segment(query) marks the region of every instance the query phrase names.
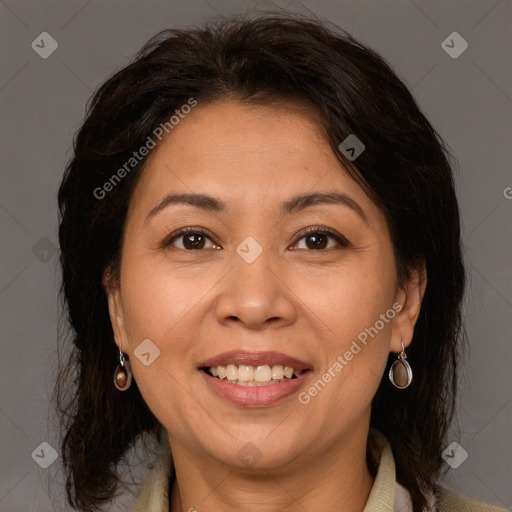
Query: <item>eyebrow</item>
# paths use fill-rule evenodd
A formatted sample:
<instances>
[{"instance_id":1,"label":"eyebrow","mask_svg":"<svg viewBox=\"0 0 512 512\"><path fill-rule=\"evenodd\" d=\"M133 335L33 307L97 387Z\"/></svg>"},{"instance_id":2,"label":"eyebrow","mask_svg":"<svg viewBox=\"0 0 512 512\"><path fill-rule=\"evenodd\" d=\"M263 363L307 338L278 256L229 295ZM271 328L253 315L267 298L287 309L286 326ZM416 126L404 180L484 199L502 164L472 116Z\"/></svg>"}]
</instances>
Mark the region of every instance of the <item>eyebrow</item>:
<instances>
[{"instance_id":1,"label":"eyebrow","mask_svg":"<svg viewBox=\"0 0 512 512\"><path fill-rule=\"evenodd\" d=\"M297 195L282 204L281 211L284 214L289 214L297 212L309 207L320 204L336 204L348 207L356 213L368 224L367 216L361 206L347 195L335 192L317 192L315 193ZM176 194L170 194L167 195L150 211L145 220L147 221L169 206L176 204L181 204L190 205L208 211L218 213L226 210L226 204L221 200L205 194L188 193Z\"/></svg>"}]
</instances>

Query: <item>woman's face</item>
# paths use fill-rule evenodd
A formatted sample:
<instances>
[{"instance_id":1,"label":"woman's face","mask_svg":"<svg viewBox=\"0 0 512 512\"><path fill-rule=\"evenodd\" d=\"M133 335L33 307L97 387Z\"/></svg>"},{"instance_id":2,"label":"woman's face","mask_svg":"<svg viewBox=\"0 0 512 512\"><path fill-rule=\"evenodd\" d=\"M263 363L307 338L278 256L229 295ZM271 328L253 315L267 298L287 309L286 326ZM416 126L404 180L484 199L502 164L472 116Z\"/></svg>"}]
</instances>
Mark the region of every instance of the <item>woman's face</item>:
<instances>
[{"instance_id":1,"label":"woman's face","mask_svg":"<svg viewBox=\"0 0 512 512\"><path fill-rule=\"evenodd\" d=\"M389 352L398 352L411 341L424 287L412 280L405 289L398 289L393 250L385 217L338 161L312 118L296 109L246 105L235 101L224 101L195 107L151 153L131 201L125 227L119 288L109 293L109 304L116 342L128 354L137 385L151 410L168 432L172 450L241 468L254 464L267 469L304 464L337 445L367 438L371 401L382 378ZM287 379L285 366L302 371L300 377ZM219 375L225 371L232 382L207 374L209 366ZM192 233L177 235L182 228L189 228Z\"/></svg>"}]
</instances>

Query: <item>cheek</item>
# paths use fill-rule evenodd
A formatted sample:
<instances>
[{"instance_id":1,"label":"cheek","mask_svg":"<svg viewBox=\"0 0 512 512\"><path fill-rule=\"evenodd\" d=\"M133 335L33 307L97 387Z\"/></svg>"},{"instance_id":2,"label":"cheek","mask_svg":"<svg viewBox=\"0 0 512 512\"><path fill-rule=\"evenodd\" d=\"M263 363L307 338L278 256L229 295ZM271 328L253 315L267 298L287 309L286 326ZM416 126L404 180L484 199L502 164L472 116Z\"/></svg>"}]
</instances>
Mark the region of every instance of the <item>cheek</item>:
<instances>
[{"instance_id":1,"label":"cheek","mask_svg":"<svg viewBox=\"0 0 512 512\"><path fill-rule=\"evenodd\" d=\"M353 264L339 272L333 272L321 288L315 295L313 306L330 329L331 333L329 345L329 349L342 349L361 333L373 326L386 311L392 307L395 295L395 285L396 281L393 258L387 255L385 250L380 255L365 254L358 258L354 258ZM383 327L379 321L378 328L383 336L388 336L392 323L387 321Z\"/></svg>"},{"instance_id":2,"label":"cheek","mask_svg":"<svg viewBox=\"0 0 512 512\"><path fill-rule=\"evenodd\" d=\"M395 283L394 260L384 249L378 254L372 255L368 253L354 261L350 267L340 272L333 272L320 291L315 294L312 303L312 307L317 315L328 328L320 348L324 353L325 367L319 377L322 382L317 385L319 398L318 405L331 413L335 411L342 417L347 417L347 403L351 410L350 417L356 416L369 406L381 380L387 361L393 323L396 314L392 307L395 296Z\"/></svg>"},{"instance_id":3,"label":"cheek","mask_svg":"<svg viewBox=\"0 0 512 512\"><path fill-rule=\"evenodd\" d=\"M150 338L163 349L175 349L181 346L176 336L183 328L191 334L196 324L188 321L195 308L199 306L201 299L208 287L208 282L204 279L181 279L177 277L175 272L172 273L159 266L149 264L130 267L127 263L125 285L123 292L123 302L127 329L132 347L142 339ZM172 347L165 346L165 340L173 339Z\"/></svg>"},{"instance_id":4,"label":"cheek","mask_svg":"<svg viewBox=\"0 0 512 512\"><path fill-rule=\"evenodd\" d=\"M197 345L193 342L200 338L198 316L202 317L201 310L202 304L201 299L211 286L200 285L201 280L193 279L185 280L169 276L165 270L155 265L131 265L127 258L125 269L123 297L126 330L129 346L130 359L135 380L145 402L162 424L178 431L183 428L180 418L193 414L190 410L190 396L185 390L189 383L191 370L195 368L192 363L196 358L190 355ZM134 353L141 341L149 338L159 349L159 356L148 366L142 364Z\"/></svg>"}]
</instances>

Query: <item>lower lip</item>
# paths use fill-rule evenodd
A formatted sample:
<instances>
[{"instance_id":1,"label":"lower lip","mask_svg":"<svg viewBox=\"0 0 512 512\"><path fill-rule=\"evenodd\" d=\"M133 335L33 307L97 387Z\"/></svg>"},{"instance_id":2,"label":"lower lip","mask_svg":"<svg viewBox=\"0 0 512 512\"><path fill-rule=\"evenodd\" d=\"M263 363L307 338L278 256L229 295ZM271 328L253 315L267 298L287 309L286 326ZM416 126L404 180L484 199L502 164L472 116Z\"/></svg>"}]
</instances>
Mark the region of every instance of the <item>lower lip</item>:
<instances>
[{"instance_id":1,"label":"lower lip","mask_svg":"<svg viewBox=\"0 0 512 512\"><path fill-rule=\"evenodd\" d=\"M305 371L297 378L288 380L281 383L264 386L243 386L231 383L226 380L221 380L215 377L210 376L206 371L199 370L208 385L218 394L223 398L230 401L235 404L247 407L262 407L274 404L293 394L302 386L310 371Z\"/></svg>"}]
</instances>

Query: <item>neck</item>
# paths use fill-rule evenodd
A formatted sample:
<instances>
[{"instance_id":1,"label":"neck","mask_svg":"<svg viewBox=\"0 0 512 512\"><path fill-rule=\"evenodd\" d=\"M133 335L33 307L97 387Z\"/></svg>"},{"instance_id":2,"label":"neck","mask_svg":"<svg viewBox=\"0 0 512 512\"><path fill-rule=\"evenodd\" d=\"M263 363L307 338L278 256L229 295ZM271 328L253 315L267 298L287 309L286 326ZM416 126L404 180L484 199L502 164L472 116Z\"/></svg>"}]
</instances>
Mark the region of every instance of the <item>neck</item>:
<instances>
[{"instance_id":1,"label":"neck","mask_svg":"<svg viewBox=\"0 0 512 512\"><path fill-rule=\"evenodd\" d=\"M243 470L222 464L214 459L206 461L204 455L200 456L190 453L175 443L171 443L176 477L172 486L170 512L217 512L221 510L225 512L239 511L254 512L264 510L268 512L281 512L285 510L289 512L323 512L327 510L342 510L346 512L363 512L373 483L373 478L366 464L366 437L356 439L346 439L322 453L316 453L314 457L302 456L291 464L282 467L255 471Z\"/></svg>"}]
</instances>

